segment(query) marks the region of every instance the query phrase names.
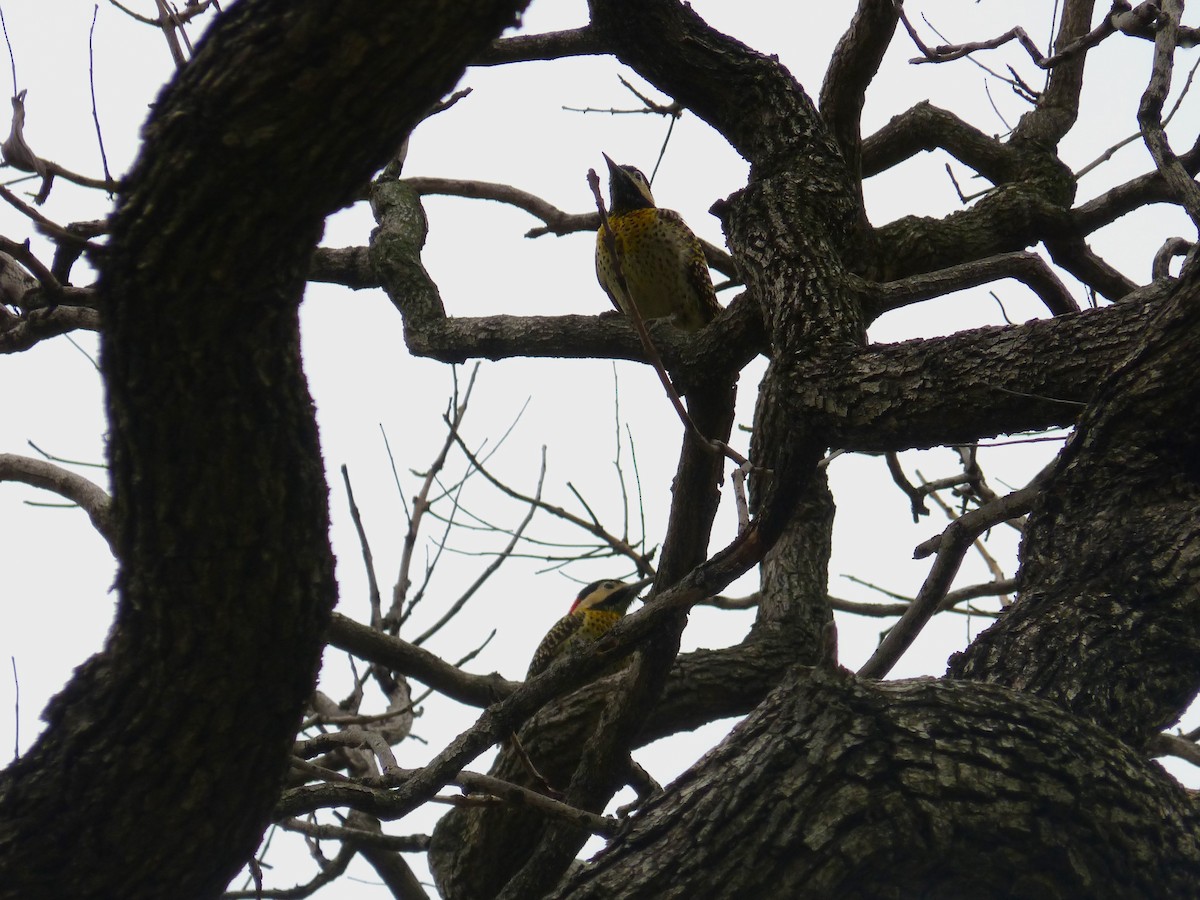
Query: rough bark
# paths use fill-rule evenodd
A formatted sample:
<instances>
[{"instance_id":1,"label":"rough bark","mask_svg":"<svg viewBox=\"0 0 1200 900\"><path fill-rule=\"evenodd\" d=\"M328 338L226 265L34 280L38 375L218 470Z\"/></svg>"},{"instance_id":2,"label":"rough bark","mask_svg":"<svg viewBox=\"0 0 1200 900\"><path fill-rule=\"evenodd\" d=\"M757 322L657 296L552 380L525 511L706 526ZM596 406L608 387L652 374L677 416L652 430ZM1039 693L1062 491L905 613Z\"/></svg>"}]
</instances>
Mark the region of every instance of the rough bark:
<instances>
[{"instance_id":1,"label":"rough bark","mask_svg":"<svg viewBox=\"0 0 1200 900\"><path fill-rule=\"evenodd\" d=\"M1157 315L1140 348L1100 390L1063 457L1026 532L1022 572L1028 580L1021 601L953 663L952 673L973 682L901 682L879 685L798 668L721 745L681 778L593 863L583 868L552 897L603 897L620 885L621 897L719 897L773 893L799 897L1191 897L1200 872L1199 822L1191 795L1133 750L1179 715L1200 684L1196 661L1197 582L1195 512L1200 438L1194 420L1196 382L1190 375L1200 334L1196 284L1189 278Z\"/></svg>"},{"instance_id":2,"label":"rough bark","mask_svg":"<svg viewBox=\"0 0 1200 900\"><path fill-rule=\"evenodd\" d=\"M101 282L102 362L107 387L120 597L116 620L104 650L85 664L47 712L47 733L0 779L0 897L199 897L216 895L254 850L280 788L289 748L313 683L335 590L323 474L312 407L300 367L297 310L309 261L326 215L354 194L434 100L455 83L466 61L510 22L519 3L421 3L382 8L372 3L247 1L231 7L156 106L141 155L122 197Z\"/></svg>"},{"instance_id":3,"label":"rough bark","mask_svg":"<svg viewBox=\"0 0 1200 900\"><path fill-rule=\"evenodd\" d=\"M1022 593L1015 607L952 661L951 674L1005 685L1047 697L1140 748L1177 719L1196 696L1200 681L1200 534L1195 512L1200 501L1200 434L1195 411L1200 405L1200 386L1193 374L1200 347L1200 288L1192 276L1152 318L1142 347L1104 384L1058 461L1056 477L1031 515L1021 551Z\"/></svg>"},{"instance_id":4,"label":"rough bark","mask_svg":"<svg viewBox=\"0 0 1200 900\"><path fill-rule=\"evenodd\" d=\"M1058 705L1001 688L928 679L878 684L857 681L850 674L796 668L751 716L645 811L615 843L552 894L552 899L790 897L800 900L904 898L1184 898L1193 896L1200 870L1196 812L1188 793L1160 770L1090 723L1066 715Z\"/></svg>"},{"instance_id":5,"label":"rough bark","mask_svg":"<svg viewBox=\"0 0 1200 900\"><path fill-rule=\"evenodd\" d=\"M1074 180L1055 150L1075 122L1086 57L1064 63L1010 140L989 137L923 104L861 143L857 114L896 21L893 4L863 0L822 90L827 122L779 62L710 29L686 5L668 0L593 0L591 27L548 41L562 52L610 52L709 122L751 163L749 183L718 209L747 292L695 338L660 333L664 357L712 437L729 426L728 389L747 360L767 354L753 437L755 523L745 540L763 560L761 606L752 637L739 648L675 658L683 606L617 627L646 640L642 666L586 687L543 709L521 729L521 743L552 787L595 810L613 793L627 748L714 718L753 711L742 725L638 816L594 864L568 866L578 837L523 809L454 810L437 829L430 858L449 898L539 895L566 897L1191 897L1200 878L1200 845L1193 799L1137 752L1193 698L1200 683L1195 516L1200 435L1193 364L1200 332L1195 276L1136 287L1086 248L1087 231L1136 203L1168 196L1149 175L1073 211ZM448 319L419 257L426 225L413 187L380 181L370 193L379 226L368 249L311 257L323 215L352 195L473 53L494 60L548 53L543 42L515 40L481 53L516 4L378 4L243 0L161 103L117 222L100 300L110 401L121 608L106 650L87 664L50 710L51 730L0 782L0 896L208 896L246 857L265 823L316 662L333 592L318 448L297 349L296 312L304 272L384 287L402 315L411 350L445 360L516 355L643 357L632 330L618 317ZM1022 600L951 665L952 679L873 684L837 670L826 582L833 509L818 462L828 447L889 451L1077 422L1081 423L1026 530ZM1022 248L1043 240L1058 264L1123 304L1087 313L885 347L864 346L864 278L895 280ZM943 147L997 185L972 207L940 220L907 218L871 231L861 204L861 175L933 146ZM345 802L380 816L402 817L569 683L563 669L500 700L428 766L384 788L339 784ZM722 580L688 570L705 557L717 465L691 440L680 467L662 582ZM1058 45L1086 31L1094 3L1067 0ZM487 688L419 659L413 665L480 702ZM492 772L523 785L536 781L510 746ZM298 812L327 788L304 787L277 809ZM371 860L394 886L412 882L381 853Z\"/></svg>"}]
</instances>

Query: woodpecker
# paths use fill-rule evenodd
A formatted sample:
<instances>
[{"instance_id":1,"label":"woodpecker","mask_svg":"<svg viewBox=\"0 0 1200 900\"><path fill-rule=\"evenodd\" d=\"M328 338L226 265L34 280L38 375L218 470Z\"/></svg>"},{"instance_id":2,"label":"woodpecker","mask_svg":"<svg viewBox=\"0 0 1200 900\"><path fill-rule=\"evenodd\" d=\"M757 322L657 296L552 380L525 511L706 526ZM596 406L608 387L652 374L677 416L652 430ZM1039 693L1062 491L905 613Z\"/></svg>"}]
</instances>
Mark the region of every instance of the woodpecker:
<instances>
[{"instance_id":1,"label":"woodpecker","mask_svg":"<svg viewBox=\"0 0 1200 900\"><path fill-rule=\"evenodd\" d=\"M701 244L677 212L656 207L645 175L634 166L619 166L603 153L610 175L610 205L608 219L629 294L643 320L668 317L676 327L691 332L699 330L720 311ZM627 313L603 223L597 236L595 260L598 281L616 308Z\"/></svg>"},{"instance_id":2,"label":"woodpecker","mask_svg":"<svg viewBox=\"0 0 1200 900\"><path fill-rule=\"evenodd\" d=\"M591 583L580 591L568 613L549 630L539 645L530 664L526 678L531 678L545 671L553 662L576 646L598 640L620 620L638 594L652 579L646 579L630 584L617 580L602 580Z\"/></svg>"}]
</instances>

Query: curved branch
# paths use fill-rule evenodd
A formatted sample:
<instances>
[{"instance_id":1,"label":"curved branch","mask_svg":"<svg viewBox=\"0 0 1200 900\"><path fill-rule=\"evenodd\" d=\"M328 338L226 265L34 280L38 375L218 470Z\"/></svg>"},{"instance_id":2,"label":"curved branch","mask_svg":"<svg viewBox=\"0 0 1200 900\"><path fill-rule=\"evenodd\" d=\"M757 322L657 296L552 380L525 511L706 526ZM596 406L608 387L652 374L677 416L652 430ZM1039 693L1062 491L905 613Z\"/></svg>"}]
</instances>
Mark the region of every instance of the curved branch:
<instances>
[{"instance_id":1,"label":"curved branch","mask_svg":"<svg viewBox=\"0 0 1200 900\"><path fill-rule=\"evenodd\" d=\"M862 156L863 177L870 177L890 169L919 152L941 149L995 184L1012 180L1020 171L1020 156L1009 146L977 129L950 112L923 101L895 117L863 141Z\"/></svg>"},{"instance_id":2,"label":"curved branch","mask_svg":"<svg viewBox=\"0 0 1200 900\"><path fill-rule=\"evenodd\" d=\"M782 401L792 408L791 415L814 417L823 437L835 448L875 452L971 442L986 437L1072 425L1097 388L1097 379L1120 364L1133 349L1156 314L1155 303L1172 287L1169 282L1143 289L1141 303L1132 300L1094 310L1011 326L994 326L960 332L948 337L874 346L853 356L830 349L824 357L786 362L786 376L793 389Z\"/></svg>"},{"instance_id":3,"label":"curved branch","mask_svg":"<svg viewBox=\"0 0 1200 900\"><path fill-rule=\"evenodd\" d=\"M110 497L102 488L83 477L45 461L2 452L0 456L0 482L7 481L19 482L53 492L77 504L88 516L97 531L115 554L114 537L114 524Z\"/></svg>"},{"instance_id":4,"label":"curved branch","mask_svg":"<svg viewBox=\"0 0 1200 900\"><path fill-rule=\"evenodd\" d=\"M952 267L923 275L915 275L903 280L878 284L864 282L861 287L864 318L869 322L888 311L953 292L1007 278L1012 278L1024 284L1038 296L1053 315L1061 315L1080 311L1080 307L1067 288L1038 254L1029 251L1005 254Z\"/></svg>"},{"instance_id":5,"label":"curved branch","mask_svg":"<svg viewBox=\"0 0 1200 900\"><path fill-rule=\"evenodd\" d=\"M866 91L878 72L879 66L892 39L898 19L897 7L893 0L861 0L852 21L835 48L824 78L819 97L819 107L828 127L839 145L852 171L858 171L861 139L861 117Z\"/></svg>"}]
</instances>

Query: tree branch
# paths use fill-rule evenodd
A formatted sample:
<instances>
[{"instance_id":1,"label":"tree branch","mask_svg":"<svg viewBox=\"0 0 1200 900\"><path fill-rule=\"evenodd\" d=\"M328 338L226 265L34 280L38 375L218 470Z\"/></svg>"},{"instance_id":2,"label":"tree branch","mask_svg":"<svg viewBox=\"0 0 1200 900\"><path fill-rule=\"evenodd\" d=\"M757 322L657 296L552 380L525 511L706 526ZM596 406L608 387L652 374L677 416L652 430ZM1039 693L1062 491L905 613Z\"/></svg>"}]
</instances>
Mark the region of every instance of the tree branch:
<instances>
[{"instance_id":1,"label":"tree branch","mask_svg":"<svg viewBox=\"0 0 1200 900\"><path fill-rule=\"evenodd\" d=\"M879 284L863 283L861 289L864 316L869 323L885 312L914 303L1006 278L1012 278L1024 284L1039 297L1052 314L1061 315L1080 311L1080 306L1063 283L1037 253L1015 252L970 262L922 275L916 275L897 281Z\"/></svg>"},{"instance_id":2,"label":"tree branch","mask_svg":"<svg viewBox=\"0 0 1200 900\"><path fill-rule=\"evenodd\" d=\"M0 455L0 481L17 481L55 493L78 505L88 516L96 530L115 554L114 537L114 524L110 498L102 488L83 477L45 461L5 453Z\"/></svg>"}]
</instances>

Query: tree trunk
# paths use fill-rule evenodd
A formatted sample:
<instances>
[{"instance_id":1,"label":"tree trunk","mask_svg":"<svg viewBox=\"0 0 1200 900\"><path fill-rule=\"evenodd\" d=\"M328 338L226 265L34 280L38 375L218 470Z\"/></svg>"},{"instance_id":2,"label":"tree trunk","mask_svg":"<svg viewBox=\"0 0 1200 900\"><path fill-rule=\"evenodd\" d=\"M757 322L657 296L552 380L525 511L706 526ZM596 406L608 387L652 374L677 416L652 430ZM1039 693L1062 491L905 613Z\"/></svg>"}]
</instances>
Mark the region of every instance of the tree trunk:
<instances>
[{"instance_id":1,"label":"tree trunk","mask_svg":"<svg viewBox=\"0 0 1200 900\"><path fill-rule=\"evenodd\" d=\"M280 789L291 744L314 681L335 592L324 479L311 400L301 371L297 311L311 254L327 215L354 195L434 101L454 85L466 62L511 22L519 2L377 4L361 2L246 0L230 8L157 104L141 155L122 195L102 273L102 368L107 383L120 596L116 619L104 650L81 667L47 712L47 733L0 779L0 897L214 897L254 851Z\"/></svg>"}]
</instances>

